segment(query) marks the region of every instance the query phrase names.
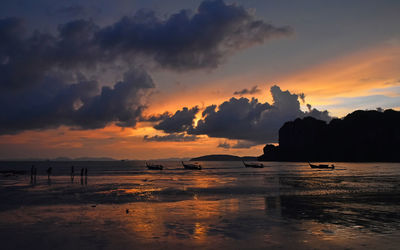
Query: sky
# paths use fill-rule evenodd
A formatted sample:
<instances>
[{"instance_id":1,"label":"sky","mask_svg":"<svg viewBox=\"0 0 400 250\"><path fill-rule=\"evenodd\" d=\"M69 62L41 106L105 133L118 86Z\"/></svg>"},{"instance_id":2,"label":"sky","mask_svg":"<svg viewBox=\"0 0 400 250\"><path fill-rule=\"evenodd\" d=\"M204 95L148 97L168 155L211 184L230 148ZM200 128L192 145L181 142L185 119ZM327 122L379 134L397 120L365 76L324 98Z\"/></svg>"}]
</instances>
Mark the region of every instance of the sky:
<instances>
[{"instance_id":1,"label":"sky","mask_svg":"<svg viewBox=\"0 0 400 250\"><path fill-rule=\"evenodd\" d=\"M59 0L2 0L0 6L0 159L74 157L112 157L118 159L139 159L189 158L208 154L261 155L265 144L278 142L278 129L287 121L309 116L329 122L332 118L340 118L355 110L400 109L400 2L395 0L346 0L328 1L306 0L302 1L274 0L267 1L191 0L172 1L150 0Z\"/></svg>"}]
</instances>

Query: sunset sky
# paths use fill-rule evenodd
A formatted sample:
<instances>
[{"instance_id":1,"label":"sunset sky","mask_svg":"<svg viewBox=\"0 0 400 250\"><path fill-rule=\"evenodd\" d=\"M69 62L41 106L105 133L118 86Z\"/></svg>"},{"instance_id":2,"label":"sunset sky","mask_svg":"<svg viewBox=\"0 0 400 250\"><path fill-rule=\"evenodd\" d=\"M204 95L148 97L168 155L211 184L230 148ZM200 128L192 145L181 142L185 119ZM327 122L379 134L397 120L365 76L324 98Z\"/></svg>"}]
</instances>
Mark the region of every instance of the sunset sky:
<instances>
[{"instance_id":1,"label":"sunset sky","mask_svg":"<svg viewBox=\"0 0 400 250\"><path fill-rule=\"evenodd\" d=\"M307 116L328 121L334 117L342 117L357 109L400 109L400 0L276 1L226 1L104 0L2 0L0 6L0 159L73 157L112 157L118 159L155 159L175 157L193 157L208 154L261 155L265 143L277 143L279 129L284 122Z\"/></svg>"}]
</instances>

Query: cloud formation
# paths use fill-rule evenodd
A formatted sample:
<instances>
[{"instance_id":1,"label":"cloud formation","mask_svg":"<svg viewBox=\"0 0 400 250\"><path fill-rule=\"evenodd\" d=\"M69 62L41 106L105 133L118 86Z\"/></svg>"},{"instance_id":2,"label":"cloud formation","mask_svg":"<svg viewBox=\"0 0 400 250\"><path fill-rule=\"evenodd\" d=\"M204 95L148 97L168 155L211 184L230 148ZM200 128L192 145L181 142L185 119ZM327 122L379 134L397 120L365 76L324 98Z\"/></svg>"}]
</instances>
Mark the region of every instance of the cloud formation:
<instances>
[{"instance_id":1,"label":"cloud formation","mask_svg":"<svg viewBox=\"0 0 400 250\"><path fill-rule=\"evenodd\" d=\"M109 64L117 60L132 62L133 58L142 56L161 67L176 70L183 70L209 68L215 68L228 56L241 49L265 42L269 38L290 34L292 30L288 27L275 27L257 19L244 8L237 5L227 5L221 0L214 1L204 1L193 15L183 10L164 20L157 17L155 13L150 11L138 11L134 16L125 16L115 23L105 27L100 27L92 21L78 19L58 26L58 34L44 33L37 31L32 34L25 34L24 21L18 18L10 18L0 19L0 88L17 88L43 80L47 72L55 69L60 70L73 70L79 68L94 68L100 64Z\"/></svg>"},{"instance_id":2,"label":"cloud formation","mask_svg":"<svg viewBox=\"0 0 400 250\"><path fill-rule=\"evenodd\" d=\"M206 135L210 137L240 140L236 145L221 144L220 146L225 148L232 147L240 148L253 146L259 144L263 144L267 142L276 142L278 138L278 130L285 122L294 120L296 118L309 116L326 121L330 121L332 119L329 115L328 111L320 111L311 107L307 112L300 109L300 104L299 100L302 96L288 92L290 91L283 91L276 85L270 88L273 99L272 105L267 102L261 103L255 98L250 99L244 98L232 98L228 101L226 101L219 105L211 105L206 107L202 113L202 118L197 122L197 126L192 126L193 122L186 120L187 127L178 126L176 130L173 127L173 123L169 123L168 131L177 132L181 132L185 131L189 134L196 135ZM161 129L157 124L155 129ZM186 112L189 109L185 108ZM164 129L161 130L168 132Z\"/></svg>"},{"instance_id":3,"label":"cloud formation","mask_svg":"<svg viewBox=\"0 0 400 250\"><path fill-rule=\"evenodd\" d=\"M170 115L164 119L158 124L153 127L156 129L161 130L165 132L166 133L174 133L187 131L193 127L194 120L195 116L199 111L199 109L197 106L190 109L186 107L185 107L181 110L176 111L174 115Z\"/></svg>"},{"instance_id":4,"label":"cloud formation","mask_svg":"<svg viewBox=\"0 0 400 250\"><path fill-rule=\"evenodd\" d=\"M20 90L18 93L8 92L0 92L0 134L10 134L30 129L40 129L55 128L62 125L70 126L74 128L83 129L89 129L102 128L114 121L120 127L134 127L137 121L145 107L144 100L154 87L154 84L151 78L146 72L138 70L131 70L125 74L124 79L116 83L113 88L105 86L100 89L97 81L82 79L72 84L66 83L63 78L57 75L51 76L47 76L39 85L32 88Z\"/></svg>"},{"instance_id":5,"label":"cloud formation","mask_svg":"<svg viewBox=\"0 0 400 250\"><path fill-rule=\"evenodd\" d=\"M140 11L131 17L125 17L114 24L99 31L96 36L99 45L104 49L113 53L138 53L151 56L154 61L163 67L175 70L183 70L203 68L215 68L228 56L239 50L258 44L264 43L268 39L276 37L290 35L293 30L289 27L276 27L258 19L243 7L233 4L229 5L220 0L203 1L193 15L188 10L182 10L165 20L158 18L153 11Z\"/></svg>"},{"instance_id":6,"label":"cloud formation","mask_svg":"<svg viewBox=\"0 0 400 250\"><path fill-rule=\"evenodd\" d=\"M0 133L14 133L27 129L42 129L64 125L82 128L101 128L113 122L122 127L135 125L146 105L144 99L155 85L145 70L146 68L156 65L161 68L177 71L215 68L221 64L225 59L239 50L262 43L271 38L290 35L291 27L276 27L258 19L247 10L237 4L227 4L220 0L202 2L195 12L182 10L166 18L161 18L151 11L139 11L131 16L126 16L110 25L102 27L91 20L76 19L59 25L56 33L36 31L27 34L23 19L14 17L0 19L0 108L2 112L0 116ZM186 120L178 121L178 117L173 118L168 115L153 117L152 120L163 120L157 127L169 133L186 131L192 124ZM126 71L124 79L110 87L100 87L99 80L104 69L108 69L119 66L122 71ZM81 15L84 11L79 5L63 10L73 15ZM145 69L136 70L139 59Z\"/></svg>"},{"instance_id":7,"label":"cloud formation","mask_svg":"<svg viewBox=\"0 0 400 250\"><path fill-rule=\"evenodd\" d=\"M255 86L254 86L250 89L248 89L246 88L239 91L236 91L232 94L236 95L240 95L240 96L248 94L256 94L261 92L261 88L260 90L256 84Z\"/></svg>"}]
</instances>

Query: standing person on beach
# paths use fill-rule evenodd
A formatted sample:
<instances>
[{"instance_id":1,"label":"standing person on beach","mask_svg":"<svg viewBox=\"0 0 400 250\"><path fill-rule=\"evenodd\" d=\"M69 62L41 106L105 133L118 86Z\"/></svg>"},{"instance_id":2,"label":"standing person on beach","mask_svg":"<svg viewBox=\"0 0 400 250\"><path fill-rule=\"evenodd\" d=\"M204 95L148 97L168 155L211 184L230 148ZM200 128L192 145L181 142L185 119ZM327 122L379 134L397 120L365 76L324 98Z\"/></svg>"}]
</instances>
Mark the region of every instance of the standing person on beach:
<instances>
[{"instance_id":1,"label":"standing person on beach","mask_svg":"<svg viewBox=\"0 0 400 250\"><path fill-rule=\"evenodd\" d=\"M46 172L47 172L48 176L48 185L51 185L51 181L50 177L52 173L52 167L49 167Z\"/></svg>"},{"instance_id":2,"label":"standing person on beach","mask_svg":"<svg viewBox=\"0 0 400 250\"><path fill-rule=\"evenodd\" d=\"M48 176L48 179L50 179L50 175L52 174L52 167L49 167L46 172L47 172Z\"/></svg>"},{"instance_id":3,"label":"standing person on beach","mask_svg":"<svg viewBox=\"0 0 400 250\"><path fill-rule=\"evenodd\" d=\"M33 164L31 167L31 176L30 174L31 180L31 184L33 182L34 176L34 168L35 168Z\"/></svg>"},{"instance_id":4,"label":"standing person on beach","mask_svg":"<svg viewBox=\"0 0 400 250\"><path fill-rule=\"evenodd\" d=\"M89 176L88 175L88 170L89 169L85 168L85 177Z\"/></svg>"},{"instance_id":5,"label":"standing person on beach","mask_svg":"<svg viewBox=\"0 0 400 250\"><path fill-rule=\"evenodd\" d=\"M71 184L73 182L74 178L74 167L72 164L71 169Z\"/></svg>"}]
</instances>

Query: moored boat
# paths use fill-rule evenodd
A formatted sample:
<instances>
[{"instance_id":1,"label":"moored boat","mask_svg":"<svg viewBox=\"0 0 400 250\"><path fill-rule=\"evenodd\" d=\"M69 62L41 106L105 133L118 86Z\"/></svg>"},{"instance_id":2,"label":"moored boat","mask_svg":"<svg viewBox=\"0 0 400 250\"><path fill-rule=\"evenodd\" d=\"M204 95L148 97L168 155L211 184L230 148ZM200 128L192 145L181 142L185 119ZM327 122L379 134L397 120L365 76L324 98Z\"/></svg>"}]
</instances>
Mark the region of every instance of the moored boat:
<instances>
[{"instance_id":1,"label":"moored boat","mask_svg":"<svg viewBox=\"0 0 400 250\"><path fill-rule=\"evenodd\" d=\"M181 162L184 168L186 169L197 170L201 170L202 168L200 164L196 163L184 163L183 161Z\"/></svg>"},{"instance_id":2,"label":"moored boat","mask_svg":"<svg viewBox=\"0 0 400 250\"><path fill-rule=\"evenodd\" d=\"M247 163L244 161L242 161L245 167L248 168L248 167L255 168L262 168L265 166L261 163Z\"/></svg>"},{"instance_id":3,"label":"moored boat","mask_svg":"<svg viewBox=\"0 0 400 250\"><path fill-rule=\"evenodd\" d=\"M325 169L334 169L335 165L334 167L334 164L328 165L330 164L312 164L309 162L308 162L310 167L312 168Z\"/></svg>"},{"instance_id":4,"label":"moored boat","mask_svg":"<svg viewBox=\"0 0 400 250\"><path fill-rule=\"evenodd\" d=\"M146 165L148 169L153 170L163 170L163 165L157 164L150 164L146 162Z\"/></svg>"}]
</instances>

